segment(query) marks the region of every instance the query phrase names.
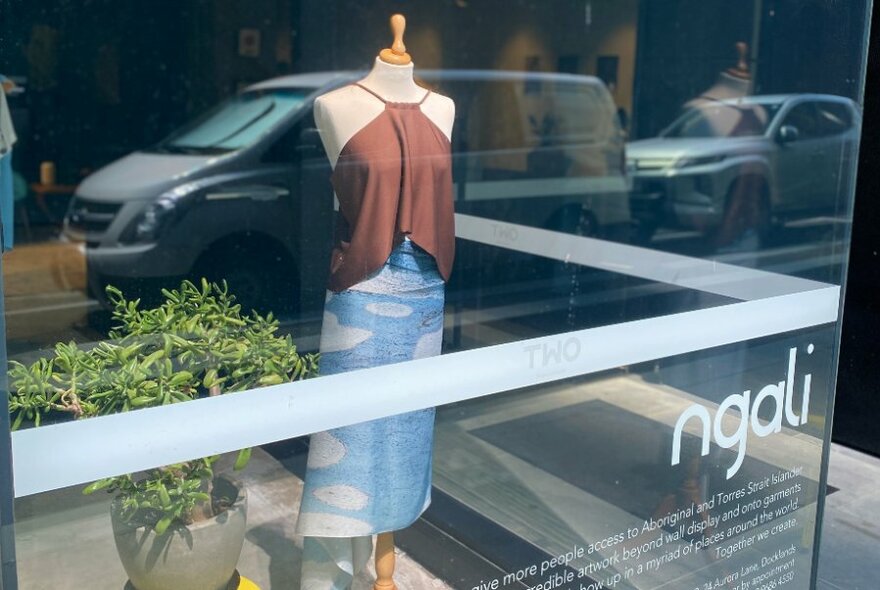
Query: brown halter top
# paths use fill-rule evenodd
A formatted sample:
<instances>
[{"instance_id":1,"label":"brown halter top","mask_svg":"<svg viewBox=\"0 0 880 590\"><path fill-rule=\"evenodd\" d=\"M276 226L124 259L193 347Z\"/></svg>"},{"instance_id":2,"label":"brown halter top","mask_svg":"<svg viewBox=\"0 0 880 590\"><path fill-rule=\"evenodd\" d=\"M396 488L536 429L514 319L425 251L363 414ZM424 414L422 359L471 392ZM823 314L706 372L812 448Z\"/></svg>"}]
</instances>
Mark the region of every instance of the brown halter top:
<instances>
[{"instance_id":1,"label":"brown halter top","mask_svg":"<svg viewBox=\"0 0 880 590\"><path fill-rule=\"evenodd\" d=\"M331 181L340 204L328 289L338 292L353 286L381 267L395 247L407 236L417 245L432 255L444 280L449 280L455 248L450 142L444 134L420 109L430 91L417 103L391 103L361 84L355 84L384 103L385 109L347 141L340 153Z\"/></svg>"}]
</instances>

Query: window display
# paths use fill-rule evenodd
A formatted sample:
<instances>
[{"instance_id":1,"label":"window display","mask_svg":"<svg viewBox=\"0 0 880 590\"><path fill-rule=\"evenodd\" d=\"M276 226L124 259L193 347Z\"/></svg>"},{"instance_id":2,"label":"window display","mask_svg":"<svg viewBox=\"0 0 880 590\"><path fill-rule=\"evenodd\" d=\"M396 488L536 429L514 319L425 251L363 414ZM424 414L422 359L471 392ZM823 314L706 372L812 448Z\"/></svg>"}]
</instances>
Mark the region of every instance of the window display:
<instances>
[{"instance_id":1,"label":"window display","mask_svg":"<svg viewBox=\"0 0 880 590\"><path fill-rule=\"evenodd\" d=\"M24 197L13 202L16 246L2 258L15 520L3 523L4 588L172 588L220 588L619 589L751 590L813 587L825 489L841 310L862 114L868 2L603 0L503 1L408 2L405 38L399 3L254 0L245 12L231 3L176 3L163 10L99 0L81 8L0 0L5 19L1 69L18 89L5 97L18 142L0 183L16 177Z\"/></svg>"}]
</instances>

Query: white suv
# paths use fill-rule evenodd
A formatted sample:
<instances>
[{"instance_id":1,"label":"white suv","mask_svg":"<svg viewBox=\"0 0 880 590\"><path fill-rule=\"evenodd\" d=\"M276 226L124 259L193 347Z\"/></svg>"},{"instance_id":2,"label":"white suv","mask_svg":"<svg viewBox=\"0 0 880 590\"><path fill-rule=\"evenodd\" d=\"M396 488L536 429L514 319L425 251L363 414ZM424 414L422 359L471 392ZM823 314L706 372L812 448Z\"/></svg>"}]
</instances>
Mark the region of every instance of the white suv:
<instances>
[{"instance_id":1,"label":"white suv","mask_svg":"<svg viewBox=\"0 0 880 590\"><path fill-rule=\"evenodd\" d=\"M633 179L634 189L631 198L632 213L639 223L642 236L647 237L660 225L711 231L719 226L733 197L745 193L754 200L764 228L786 219L832 214L841 209L847 193L846 181L854 164L860 129L861 116L854 102L844 97L816 94L790 94L757 96L715 101L704 100L688 106L678 118L657 137L627 143L627 168Z\"/></svg>"}]
</instances>

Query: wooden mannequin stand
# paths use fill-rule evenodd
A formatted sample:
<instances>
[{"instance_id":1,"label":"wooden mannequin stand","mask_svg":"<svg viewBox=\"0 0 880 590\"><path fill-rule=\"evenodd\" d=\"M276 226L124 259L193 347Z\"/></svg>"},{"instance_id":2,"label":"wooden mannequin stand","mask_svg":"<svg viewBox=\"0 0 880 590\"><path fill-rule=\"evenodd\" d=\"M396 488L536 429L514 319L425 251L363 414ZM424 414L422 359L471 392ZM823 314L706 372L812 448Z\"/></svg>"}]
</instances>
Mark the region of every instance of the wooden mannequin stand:
<instances>
[{"instance_id":1,"label":"wooden mannequin stand","mask_svg":"<svg viewBox=\"0 0 880 590\"><path fill-rule=\"evenodd\" d=\"M377 579L374 585L374 590L398 590L393 581L393 577L395 566L395 561L393 533L391 532L380 533L377 537L375 563Z\"/></svg>"},{"instance_id":2,"label":"wooden mannequin stand","mask_svg":"<svg viewBox=\"0 0 880 590\"><path fill-rule=\"evenodd\" d=\"M392 531L378 534L376 545L375 566L377 578L373 588L377 590L397 590L393 577L395 566L394 540ZM390 22L394 38L392 46L381 51L379 57L382 61L395 65L406 65L412 62L403 42L403 36L406 24L405 16L396 14L391 17Z\"/></svg>"}]
</instances>

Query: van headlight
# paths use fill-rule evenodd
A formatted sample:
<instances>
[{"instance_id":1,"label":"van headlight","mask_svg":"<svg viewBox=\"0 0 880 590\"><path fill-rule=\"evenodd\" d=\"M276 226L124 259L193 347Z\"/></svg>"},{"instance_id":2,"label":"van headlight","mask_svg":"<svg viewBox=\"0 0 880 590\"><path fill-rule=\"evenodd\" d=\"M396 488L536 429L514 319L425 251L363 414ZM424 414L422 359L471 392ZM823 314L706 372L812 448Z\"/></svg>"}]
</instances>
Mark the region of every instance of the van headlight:
<instances>
[{"instance_id":1,"label":"van headlight","mask_svg":"<svg viewBox=\"0 0 880 590\"><path fill-rule=\"evenodd\" d=\"M165 193L151 203L137 216L131 221L126 229L120 236L120 241L127 244L149 243L156 242L166 230L190 208L196 199L194 193L200 188L194 184L185 184Z\"/></svg>"}]
</instances>

